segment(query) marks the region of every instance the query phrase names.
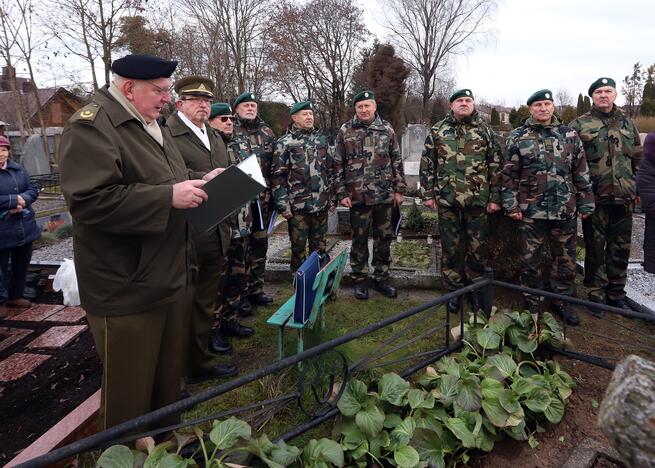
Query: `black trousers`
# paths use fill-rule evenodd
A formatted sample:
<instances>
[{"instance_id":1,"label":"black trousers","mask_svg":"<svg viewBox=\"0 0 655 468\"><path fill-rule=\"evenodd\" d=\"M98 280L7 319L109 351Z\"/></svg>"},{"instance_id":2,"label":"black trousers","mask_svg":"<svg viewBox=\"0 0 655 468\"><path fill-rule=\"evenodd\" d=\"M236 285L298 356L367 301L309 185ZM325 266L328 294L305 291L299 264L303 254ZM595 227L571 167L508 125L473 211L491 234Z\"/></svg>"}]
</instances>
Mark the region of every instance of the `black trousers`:
<instances>
[{"instance_id":1,"label":"black trousers","mask_svg":"<svg viewBox=\"0 0 655 468\"><path fill-rule=\"evenodd\" d=\"M10 300L19 299L23 297L26 275L31 258L32 250L32 242L6 250L0 250L0 305ZM11 259L11 275L9 272L9 263Z\"/></svg>"}]
</instances>

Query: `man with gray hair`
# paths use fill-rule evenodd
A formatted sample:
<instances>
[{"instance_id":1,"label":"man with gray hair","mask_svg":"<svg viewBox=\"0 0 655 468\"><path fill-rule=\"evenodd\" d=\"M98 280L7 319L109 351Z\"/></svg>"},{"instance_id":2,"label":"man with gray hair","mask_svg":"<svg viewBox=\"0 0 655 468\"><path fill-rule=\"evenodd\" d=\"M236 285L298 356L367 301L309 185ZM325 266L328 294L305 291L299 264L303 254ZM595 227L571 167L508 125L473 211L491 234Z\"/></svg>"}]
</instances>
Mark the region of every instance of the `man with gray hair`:
<instances>
[{"instance_id":1,"label":"man with gray hair","mask_svg":"<svg viewBox=\"0 0 655 468\"><path fill-rule=\"evenodd\" d=\"M112 70L115 75L111 85L98 90L91 103L79 110L66 125L61 138L61 186L72 216L75 263L81 299L103 366L102 399L101 410L103 427L110 427L179 400L188 331L188 281L190 246L182 210L199 206L208 196L200 187L222 170L218 169L204 175L187 170L183 159L169 135L163 133L156 120L162 109L170 100L171 75L178 63L147 55L129 55L113 62ZM163 425L174 423L180 417L176 415L158 421ZM188 180L201 177L206 180Z\"/></svg>"}]
</instances>

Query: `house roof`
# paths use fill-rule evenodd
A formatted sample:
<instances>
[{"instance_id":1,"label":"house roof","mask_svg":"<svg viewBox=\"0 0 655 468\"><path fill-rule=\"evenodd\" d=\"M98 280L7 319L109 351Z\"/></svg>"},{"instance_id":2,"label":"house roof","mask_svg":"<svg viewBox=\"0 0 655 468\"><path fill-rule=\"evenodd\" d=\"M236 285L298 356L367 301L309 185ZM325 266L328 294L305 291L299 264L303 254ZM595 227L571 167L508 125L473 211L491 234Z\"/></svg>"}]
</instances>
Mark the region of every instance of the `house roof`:
<instances>
[{"instance_id":1,"label":"house roof","mask_svg":"<svg viewBox=\"0 0 655 468\"><path fill-rule=\"evenodd\" d=\"M15 110L17 105L14 93L10 91L2 91L0 94L0 121L4 121L11 127L17 127L16 111ZM37 90L42 108L45 108L52 99L59 94L63 94L68 98L82 103L82 99L68 91L62 87L56 88L43 88ZM32 92L20 92L23 105L27 110L26 114L29 121L36 115L37 109L36 100Z\"/></svg>"}]
</instances>

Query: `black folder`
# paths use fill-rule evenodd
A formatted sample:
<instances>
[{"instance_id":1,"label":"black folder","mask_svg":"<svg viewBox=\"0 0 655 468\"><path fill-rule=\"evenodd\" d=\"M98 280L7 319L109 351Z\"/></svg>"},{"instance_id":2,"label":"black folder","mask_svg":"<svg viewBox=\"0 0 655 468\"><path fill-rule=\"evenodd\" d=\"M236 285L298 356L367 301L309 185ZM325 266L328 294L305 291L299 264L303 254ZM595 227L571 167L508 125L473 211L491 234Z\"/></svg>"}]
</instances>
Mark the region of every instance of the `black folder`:
<instances>
[{"instance_id":1,"label":"black folder","mask_svg":"<svg viewBox=\"0 0 655 468\"><path fill-rule=\"evenodd\" d=\"M199 230L207 232L244 205L249 204L262 191L267 188L255 180L236 166L231 166L201 187L208 195L208 200L204 202L198 207L183 210L184 215L189 223Z\"/></svg>"}]
</instances>

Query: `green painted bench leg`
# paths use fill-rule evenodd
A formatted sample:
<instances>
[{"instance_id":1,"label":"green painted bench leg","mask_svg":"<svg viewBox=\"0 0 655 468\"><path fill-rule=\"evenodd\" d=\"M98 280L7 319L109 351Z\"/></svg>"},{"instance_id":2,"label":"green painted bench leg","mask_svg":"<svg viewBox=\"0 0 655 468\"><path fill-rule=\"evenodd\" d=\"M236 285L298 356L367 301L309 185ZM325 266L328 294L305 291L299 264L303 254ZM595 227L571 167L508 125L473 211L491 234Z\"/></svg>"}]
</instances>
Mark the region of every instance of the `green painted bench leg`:
<instances>
[{"instance_id":1,"label":"green painted bench leg","mask_svg":"<svg viewBox=\"0 0 655 468\"><path fill-rule=\"evenodd\" d=\"M304 350L304 329L299 329L298 332L297 349L297 353L302 353ZM302 364L300 361L298 364L298 368L300 369L302 368Z\"/></svg>"},{"instance_id":2,"label":"green painted bench leg","mask_svg":"<svg viewBox=\"0 0 655 468\"><path fill-rule=\"evenodd\" d=\"M284 328L282 325L278 330L278 360L282 360L284 356L284 338L283 336L284 332Z\"/></svg>"}]
</instances>

